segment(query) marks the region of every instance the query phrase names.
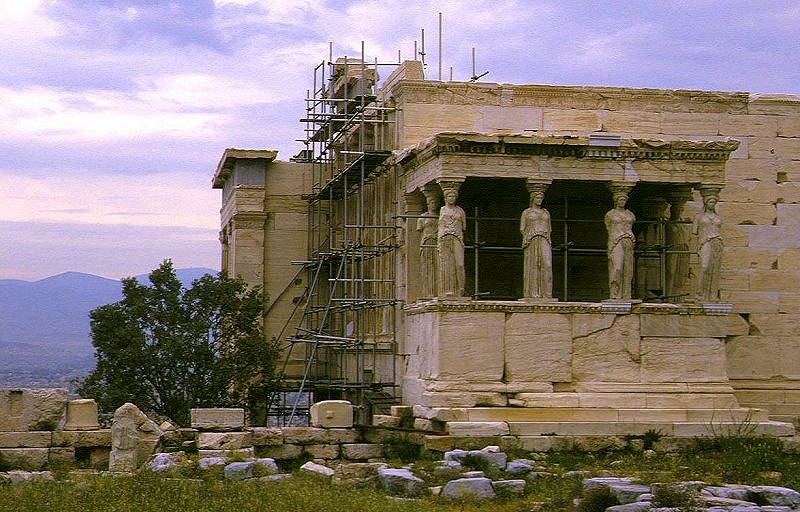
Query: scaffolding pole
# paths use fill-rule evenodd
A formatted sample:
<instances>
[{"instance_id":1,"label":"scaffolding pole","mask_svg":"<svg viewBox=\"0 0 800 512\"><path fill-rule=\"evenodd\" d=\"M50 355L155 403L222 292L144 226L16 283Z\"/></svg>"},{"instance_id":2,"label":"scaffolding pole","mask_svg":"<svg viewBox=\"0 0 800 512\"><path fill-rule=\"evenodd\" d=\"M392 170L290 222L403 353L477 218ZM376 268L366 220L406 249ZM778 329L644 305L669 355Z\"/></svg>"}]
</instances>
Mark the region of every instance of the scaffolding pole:
<instances>
[{"instance_id":1,"label":"scaffolding pole","mask_svg":"<svg viewBox=\"0 0 800 512\"><path fill-rule=\"evenodd\" d=\"M376 93L379 67L399 64L367 64L363 42L360 59L345 57L334 60L332 43L329 58L313 68L312 87L306 96L304 149L296 160L310 163L311 183L304 196L308 203L308 261L304 262L308 285L302 312L293 333L285 338L282 389L271 401L270 422L277 424L301 424L311 403L323 399L347 399L355 405L357 422L368 422L378 403L383 405L398 403L396 379L397 314L396 249L398 245L397 204L397 176L385 163L394 148L394 109L383 104Z\"/></svg>"}]
</instances>

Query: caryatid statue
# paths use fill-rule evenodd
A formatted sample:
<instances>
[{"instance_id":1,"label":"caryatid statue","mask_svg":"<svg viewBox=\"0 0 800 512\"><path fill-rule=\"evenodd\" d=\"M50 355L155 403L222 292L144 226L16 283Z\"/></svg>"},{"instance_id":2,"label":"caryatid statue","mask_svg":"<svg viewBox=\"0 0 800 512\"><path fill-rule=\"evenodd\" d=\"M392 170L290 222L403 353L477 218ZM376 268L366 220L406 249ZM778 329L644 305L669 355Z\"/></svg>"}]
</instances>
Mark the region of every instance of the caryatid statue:
<instances>
[{"instance_id":1,"label":"caryatid statue","mask_svg":"<svg viewBox=\"0 0 800 512\"><path fill-rule=\"evenodd\" d=\"M688 284L691 273L690 260L690 226L683 222L683 213L686 202L692 199L691 189L683 187L668 194L667 199L670 205L670 216L665 235L667 248L666 263L666 294L671 298L671 302L680 302L688 293Z\"/></svg>"},{"instance_id":2,"label":"caryatid statue","mask_svg":"<svg viewBox=\"0 0 800 512\"><path fill-rule=\"evenodd\" d=\"M700 267L696 292L698 299L703 302L719 302L719 286L723 248L723 242L721 234L722 219L716 214L716 206L718 202L719 187L704 187L699 190L703 199L704 211L695 217L693 227L693 232L697 237L697 250Z\"/></svg>"},{"instance_id":3,"label":"caryatid statue","mask_svg":"<svg viewBox=\"0 0 800 512\"><path fill-rule=\"evenodd\" d=\"M432 297L437 294L438 244L438 210L440 202L438 189L435 185L422 188L426 199L427 209L423 217L418 219L416 229L421 233L420 247L419 247L421 275L421 297Z\"/></svg>"},{"instance_id":4,"label":"caryatid statue","mask_svg":"<svg viewBox=\"0 0 800 512\"><path fill-rule=\"evenodd\" d=\"M626 209L626 205L630 186L612 185L608 185L612 192L614 207L605 216L605 224L608 235L607 250L609 282L609 291L610 299L617 300L630 300L632 295L632 281L634 273L634 251L635 237L633 231L633 225L635 221L634 213Z\"/></svg>"},{"instance_id":5,"label":"caryatid statue","mask_svg":"<svg viewBox=\"0 0 800 512\"><path fill-rule=\"evenodd\" d=\"M441 181L445 204L440 208L438 223L438 293L439 297L464 297L465 276L464 259L464 232L466 228L466 216L464 210L455 204L458 197L459 182L447 181Z\"/></svg>"},{"instance_id":6,"label":"caryatid statue","mask_svg":"<svg viewBox=\"0 0 800 512\"><path fill-rule=\"evenodd\" d=\"M523 211L520 221L520 231L522 235L522 245L524 257L524 298L552 298L552 261L551 228L550 213L541 206L547 184L529 184L530 198L530 207Z\"/></svg>"}]
</instances>

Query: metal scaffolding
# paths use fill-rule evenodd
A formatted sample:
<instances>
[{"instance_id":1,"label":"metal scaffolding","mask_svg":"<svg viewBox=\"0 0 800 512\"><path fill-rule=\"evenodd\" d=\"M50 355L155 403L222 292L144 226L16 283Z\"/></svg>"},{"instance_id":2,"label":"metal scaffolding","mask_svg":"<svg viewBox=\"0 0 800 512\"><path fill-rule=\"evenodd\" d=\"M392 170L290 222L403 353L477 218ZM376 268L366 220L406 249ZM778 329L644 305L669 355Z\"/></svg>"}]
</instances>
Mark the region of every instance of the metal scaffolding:
<instances>
[{"instance_id":1,"label":"metal scaffolding","mask_svg":"<svg viewBox=\"0 0 800 512\"><path fill-rule=\"evenodd\" d=\"M302 301L298 324L286 339L282 394L273 398L268 414L273 424L302 424L310 404L323 399L347 399L355 405L357 422L367 422L373 412L381 412L390 404L397 403L395 370L397 309L396 275L396 249L398 245L397 206L397 175L384 165L395 144L394 109L383 105L377 96L378 68L398 64L366 64L362 45L362 59L325 60L314 68L313 87L307 96L304 149L294 160L310 163L312 177L310 188L304 196L308 203L308 261L301 262L307 274L307 289Z\"/></svg>"}]
</instances>

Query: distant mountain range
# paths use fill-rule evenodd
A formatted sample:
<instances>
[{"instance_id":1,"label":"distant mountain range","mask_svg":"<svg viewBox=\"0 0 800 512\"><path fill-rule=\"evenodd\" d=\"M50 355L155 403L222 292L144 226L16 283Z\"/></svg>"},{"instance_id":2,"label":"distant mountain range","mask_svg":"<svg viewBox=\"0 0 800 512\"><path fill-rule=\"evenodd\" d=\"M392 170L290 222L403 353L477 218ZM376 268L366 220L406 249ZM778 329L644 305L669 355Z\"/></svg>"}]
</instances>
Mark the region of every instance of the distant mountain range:
<instances>
[{"instance_id":1,"label":"distant mountain range","mask_svg":"<svg viewBox=\"0 0 800 512\"><path fill-rule=\"evenodd\" d=\"M0 280L0 387L66 387L72 378L84 376L94 367L94 350L91 344L89 312L99 306L119 301L122 297L121 281L75 272L66 272L34 282L10 279ZM205 268L176 269L177 276L185 286L207 273L216 274L216 270ZM148 275L135 276L142 284L149 284Z\"/></svg>"}]
</instances>

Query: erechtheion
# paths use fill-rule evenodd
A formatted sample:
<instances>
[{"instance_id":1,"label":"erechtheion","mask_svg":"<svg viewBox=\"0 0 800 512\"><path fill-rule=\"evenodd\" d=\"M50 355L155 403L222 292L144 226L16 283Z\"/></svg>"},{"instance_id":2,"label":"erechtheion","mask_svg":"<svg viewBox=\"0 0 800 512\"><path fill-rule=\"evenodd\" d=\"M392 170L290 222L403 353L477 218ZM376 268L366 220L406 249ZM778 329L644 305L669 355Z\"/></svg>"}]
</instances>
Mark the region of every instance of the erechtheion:
<instances>
[{"instance_id":1,"label":"erechtheion","mask_svg":"<svg viewBox=\"0 0 800 512\"><path fill-rule=\"evenodd\" d=\"M672 436L698 436L719 425L750 425L759 432L791 436L800 407L800 97L729 92L455 82L426 79L421 61L406 61L389 68L344 57L318 66L304 119L306 149L288 161L277 160L277 151L226 149L212 183L222 190L222 268L266 290L269 296L268 336L286 340L286 392L275 414L292 415L307 407L295 397L350 399L357 407L359 421L367 423L390 404L412 405L417 427L457 436L623 435L656 430Z\"/></svg>"}]
</instances>

